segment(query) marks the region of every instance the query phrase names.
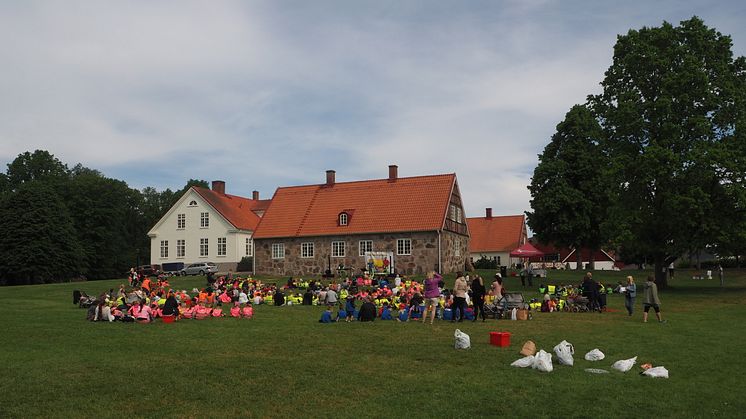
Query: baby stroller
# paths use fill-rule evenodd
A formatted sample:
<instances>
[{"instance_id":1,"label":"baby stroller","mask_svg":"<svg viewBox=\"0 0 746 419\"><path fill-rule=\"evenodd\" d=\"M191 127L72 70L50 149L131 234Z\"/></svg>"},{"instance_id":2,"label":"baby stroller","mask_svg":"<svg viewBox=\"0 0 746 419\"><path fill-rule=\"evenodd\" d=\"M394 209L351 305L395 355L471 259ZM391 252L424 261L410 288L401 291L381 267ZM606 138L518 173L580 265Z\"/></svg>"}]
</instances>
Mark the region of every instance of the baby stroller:
<instances>
[{"instance_id":1,"label":"baby stroller","mask_svg":"<svg viewBox=\"0 0 746 419\"><path fill-rule=\"evenodd\" d=\"M487 316L492 316L496 319L502 318L506 312L510 312L513 308L520 309L528 308L522 293L505 293L500 300L494 300L491 304L485 305L485 312Z\"/></svg>"},{"instance_id":2,"label":"baby stroller","mask_svg":"<svg viewBox=\"0 0 746 419\"><path fill-rule=\"evenodd\" d=\"M573 295L567 297L567 303L565 306L565 311L576 312L587 312L591 310L590 303L590 299L581 295L577 294Z\"/></svg>"},{"instance_id":3,"label":"baby stroller","mask_svg":"<svg viewBox=\"0 0 746 419\"><path fill-rule=\"evenodd\" d=\"M79 299L78 304L80 308L88 308L91 306L96 304L96 297L90 296L85 293L86 292L81 291Z\"/></svg>"}]
</instances>

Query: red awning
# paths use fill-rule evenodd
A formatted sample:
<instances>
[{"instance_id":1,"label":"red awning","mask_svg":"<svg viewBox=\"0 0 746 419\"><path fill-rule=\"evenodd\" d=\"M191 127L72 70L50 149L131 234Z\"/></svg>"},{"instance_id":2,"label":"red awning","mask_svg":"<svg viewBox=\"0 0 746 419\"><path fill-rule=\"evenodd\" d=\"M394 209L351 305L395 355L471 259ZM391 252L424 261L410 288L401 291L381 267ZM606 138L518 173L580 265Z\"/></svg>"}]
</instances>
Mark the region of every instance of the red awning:
<instances>
[{"instance_id":1,"label":"red awning","mask_svg":"<svg viewBox=\"0 0 746 419\"><path fill-rule=\"evenodd\" d=\"M522 258L527 257L542 256L545 254L534 247L534 246L527 242L516 249L509 253L511 257L518 257Z\"/></svg>"}]
</instances>

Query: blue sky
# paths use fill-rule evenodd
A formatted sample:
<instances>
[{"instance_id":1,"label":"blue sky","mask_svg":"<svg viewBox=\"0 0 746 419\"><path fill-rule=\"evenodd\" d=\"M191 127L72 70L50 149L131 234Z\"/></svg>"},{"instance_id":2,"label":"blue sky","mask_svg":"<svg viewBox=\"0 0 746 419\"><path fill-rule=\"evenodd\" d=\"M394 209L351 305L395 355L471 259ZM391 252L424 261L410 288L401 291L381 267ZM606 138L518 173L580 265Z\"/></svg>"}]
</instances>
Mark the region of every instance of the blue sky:
<instances>
[{"instance_id":1,"label":"blue sky","mask_svg":"<svg viewBox=\"0 0 746 419\"><path fill-rule=\"evenodd\" d=\"M487 206L497 214L517 214L529 209L528 183L540 152L569 108L597 91L604 72L609 67L616 36L632 29L701 16L707 25L732 36L735 55L746 55L746 1L549 1L509 1L0 1L0 53L3 69L0 79L0 163L4 166L25 150L46 149L71 166L78 162L126 182L132 187L180 188L190 178L226 180L226 192L250 197L252 189L269 198L276 187L323 182L327 168L336 170L338 181L387 177L387 165L398 164L400 177L456 172L468 216L481 216Z\"/></svg>"}]
</instances>

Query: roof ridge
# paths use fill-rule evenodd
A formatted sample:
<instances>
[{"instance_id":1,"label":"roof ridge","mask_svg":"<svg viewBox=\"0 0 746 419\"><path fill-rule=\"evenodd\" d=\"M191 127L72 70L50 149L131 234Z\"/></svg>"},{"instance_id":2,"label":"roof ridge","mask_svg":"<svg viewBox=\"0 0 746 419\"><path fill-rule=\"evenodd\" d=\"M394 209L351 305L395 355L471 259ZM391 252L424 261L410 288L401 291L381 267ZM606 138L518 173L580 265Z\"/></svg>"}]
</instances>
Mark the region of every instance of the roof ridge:
<instances>
[{"instance_id":1,"label":"roof ridge","mask_svg":"<svg viewBox=\"0 0 746 419\"><path fill-rule=\"evenodd\" d=\"M445 174L424 175L404 177L399 177L395 180L406 180L424 178L455 176L455 173L443 173ZM388 182L390 178L380 178L376 179L370 179L358 180L342 182L335 182L334 185L348 185L358 183L362 183L383 181ZM297 185L289 186L281 186L276 189L309 188L314 187L323 187L327 185L324 183L318 183L316 184Z\"/></svg>"}]
</instances>

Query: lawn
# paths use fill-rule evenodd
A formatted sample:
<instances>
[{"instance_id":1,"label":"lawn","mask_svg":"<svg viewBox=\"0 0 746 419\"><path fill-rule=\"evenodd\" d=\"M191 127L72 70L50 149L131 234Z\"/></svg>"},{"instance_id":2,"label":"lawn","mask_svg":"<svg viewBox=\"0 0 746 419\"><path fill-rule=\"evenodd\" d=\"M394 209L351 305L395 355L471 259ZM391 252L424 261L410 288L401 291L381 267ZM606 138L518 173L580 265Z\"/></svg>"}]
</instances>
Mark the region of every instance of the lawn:
<instances>
[{"instance_id":1,"label":"lawn","mask_svg":"<svg viewBox=\"0 0 746 419\"><path fill-rule=\"evenodd\" d=\"M117 286L122 281L108 281L1 288L0 303L3 337L0 343L0 417L235 417L468 417L472 416L515 417L742 417L746 408L741 377L746 373L746 364L742 360L746 313L746 272L726 271L727 285L721 289L715 280L691 280L691 271L677 271L671 288L660 294L665 324L641 323L641 296L634 317L627 317L620 295L609 296L609 313L535 313L531 321L492 320L458 325L472 338L471 350L453 350L455 326L450 322L431 325L392 322L319 324L320 306L256 307L254 320L214 319L150 325L86 322L84 310L72 305L71 295L74 288L94 293ZM552 373L509 367L527 338L548 352L564 338L576 346L575 367L556 365ZM615 360L638 356L638 363L630 373L588 374L584 368L608 368ZM638 375L640 362L666 366L671 379L653 379ZM489 345L489 331L512 332L512 345L507 349ZM550 272L550 279L534 282L559 283L579 282L578 272ZM175 278L176 287L189 289L203 284L203 277ZM602 350L608 358L594 363L583 360L583 355L594 347ZM597 271L593 277L614 284L627 274ZM505 283L510 291L521 290L519 280L510 277ZM535 290L523 290L527 298L540 297ZM634 271L639 285L647 273Z\"/></svg>"}]
</instances>

